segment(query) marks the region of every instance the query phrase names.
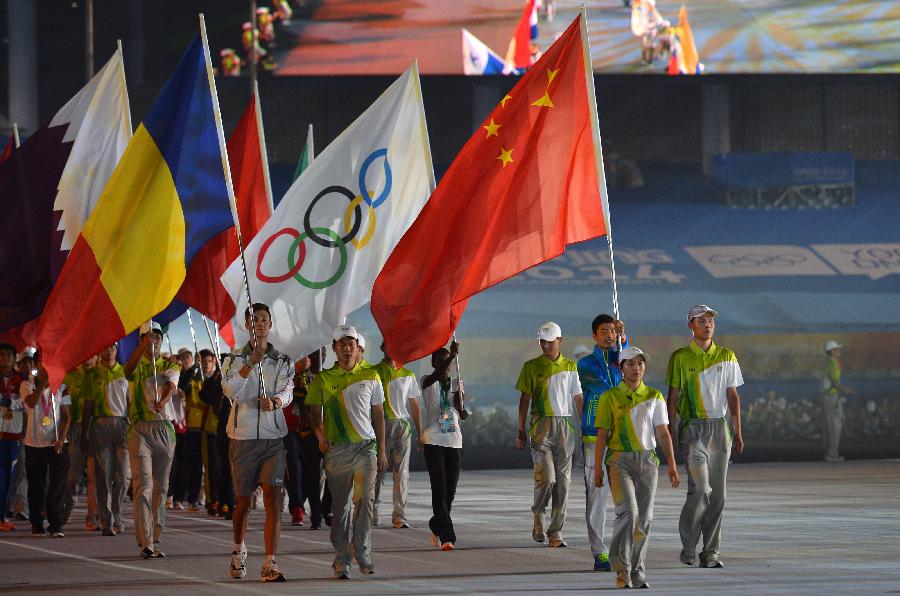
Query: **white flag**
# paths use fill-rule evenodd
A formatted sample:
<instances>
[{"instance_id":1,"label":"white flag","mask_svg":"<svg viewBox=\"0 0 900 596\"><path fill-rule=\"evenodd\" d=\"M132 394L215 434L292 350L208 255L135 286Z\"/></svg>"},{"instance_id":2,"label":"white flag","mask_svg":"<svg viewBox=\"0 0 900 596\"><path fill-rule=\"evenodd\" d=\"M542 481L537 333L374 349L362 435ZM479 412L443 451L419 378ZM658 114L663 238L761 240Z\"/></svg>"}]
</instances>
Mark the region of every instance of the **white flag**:
<instances>
[{"instance_id":1,"label":"white flag","mask_svg":"<svg viewBox=\"0 0 900 596\"><path fill-rule=\"evenodd\" d=\"M132 136L132 128L121 48L118 49L103 68L81 90L54 115L49 126L68 125L63 142L74 142L61 176L53 210L63 212L57 229L63 231L62 250L71 250L100 195Z\"/></svg>"},{"instance_id":2,"label":"white flag","mask_svg":"<svg viewBox=\"0 0 900 596\"><path fill-rule=\"evenodd\" d=\"M269 339L277 349L299 358L331 343L332 330L352 312L370 302L374 281L399 240L416 218L435 187L434 177L417 65L415 63L317 157L292 185L265 225L244 250L252 300L267 304L272 310L273 329ZM237 259L220 278L238 307L239 319L247 304L241 262ZM242 319L235 330L236 339L248 337Z\"/></svg>"}]
</instances>

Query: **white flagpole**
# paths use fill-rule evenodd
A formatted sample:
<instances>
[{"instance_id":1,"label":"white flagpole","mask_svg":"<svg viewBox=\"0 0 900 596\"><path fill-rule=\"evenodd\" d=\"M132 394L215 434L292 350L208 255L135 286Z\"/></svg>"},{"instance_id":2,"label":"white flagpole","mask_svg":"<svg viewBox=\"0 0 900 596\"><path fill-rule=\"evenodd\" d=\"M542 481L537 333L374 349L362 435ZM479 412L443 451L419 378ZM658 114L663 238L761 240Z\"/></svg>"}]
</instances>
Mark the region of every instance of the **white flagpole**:
<instances>
[{"instance_id":1,"label":"white flagpole","mask_svg":"<svg viewBox=\"0 0 900 596\"><path fill-rule=\"evenodd\" d=\"M186 311L190 330L194 348L195 358L199 359L199 350L195 330L192 319L191 310L189 306Z\"/></svg>"},{"instance_id":2,"label":"white flagpole","mask_svg":"<svg viewBox=\"0 0 900 596\"><path fill-rule=\"evenodd\" d=\"M586 20L586 9L582 3L580 14L580 22L586 81L591 119L596 171L598 177L600 194L609 253L610 263L614 315L616 319L620 319L613 244L613 238L609 208L608 193L602 156L602 149L597 108L597 104L589 43L589 37Z\"/></svg>"},{"instance_id":3,"label":"white flagpole","mask_svg":"<svg viewBox=\"0 0 900 596\"><path fill-rule=\"evenodd\" d=\"M13 123L13 130L14 144L17 150L20 146L20 140L19 133L17 125L17 123Z\"/></svg>"},{"instance_id":4,"label":"white flagpole","mask_svg":"<svg viewBox=\"0 0 900 596\"><path fill-rule=\"evenodd\" d=\"M306 144L307 156L307 168L311 164L314 158L314 144L313 125L309 124Z\"/></svg>"},{"instance_id":5,"label":"white flagpole","mask_svg":"<svg viewBox=\"0 0 900 596\"><path fill-rule=\"evenodd\" d=\"M247 271L245 256L231 173L227 152L222 121L217 92L209 51L204 14L200 13L199 18L203 48L209 86L212 96L212 104L216 126L227 192L234 220L244 279L244 283L248 301L248 312L251 320L250 329L254 346L258 348L258 340L255 328L255 318ZM260 387L263 398L268 398L263 376L261 361L257 366ZM257 435L259 435L260 406L258 402L257 423ZM253 24L255 33L255 14Z\"/></svg>"},{"instance_id":6,"label":"white flagpole","mask_svg":"<svg viewBox=\"0 0 900 596\"><path fill-rule=\"evenodd\" d=\"M218 342L214 341L208 322L207 318L201 314L201 317L205 327L211 346L215 353L217 362L217 367L221 362L220 355L219 351Z\"/></svg>"}]
</instances>

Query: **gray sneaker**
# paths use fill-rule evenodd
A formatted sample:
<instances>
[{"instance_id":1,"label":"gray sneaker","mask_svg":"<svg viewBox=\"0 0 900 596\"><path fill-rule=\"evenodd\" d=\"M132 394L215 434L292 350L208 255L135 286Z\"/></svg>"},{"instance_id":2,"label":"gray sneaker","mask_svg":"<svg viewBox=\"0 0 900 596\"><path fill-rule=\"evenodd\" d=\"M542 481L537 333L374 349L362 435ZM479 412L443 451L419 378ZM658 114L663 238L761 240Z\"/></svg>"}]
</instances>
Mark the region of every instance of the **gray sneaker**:
<instances>
[{"instance_id":1,"label":"gray sneaker","mask_svg":"<svg viewBox=\"0 0 900 596\"><path fill-rule=\"evenodd\" d=\"M533 539L535 542L544 543L545 537L542 516L535 516L532 534Z\"/></svg>"},{"instance_id":2,"label":"gray sneaker","mask_svg":"<svg viewBox=\"0 0 900 596\"><path fill-rule=\"evenodd\" d=\"M232 555L230 571L231 577L235 579L240 579L246 576L246 571L245 564L247 556L247 550L245 545L242 543L238 551L233 551Z\"/></svg>"},{"instance_id":3,"label":"gray sneaker","mask_svg":"<svg viewBox=\"0 0 900 596\"><path fill-rule=\"evenodd\" d=\"M264 582L285 582L286 579L283 573L279 568L273 557L271 560L264 564L261 570L261 580Z\"/></svg>"}]
</instances>

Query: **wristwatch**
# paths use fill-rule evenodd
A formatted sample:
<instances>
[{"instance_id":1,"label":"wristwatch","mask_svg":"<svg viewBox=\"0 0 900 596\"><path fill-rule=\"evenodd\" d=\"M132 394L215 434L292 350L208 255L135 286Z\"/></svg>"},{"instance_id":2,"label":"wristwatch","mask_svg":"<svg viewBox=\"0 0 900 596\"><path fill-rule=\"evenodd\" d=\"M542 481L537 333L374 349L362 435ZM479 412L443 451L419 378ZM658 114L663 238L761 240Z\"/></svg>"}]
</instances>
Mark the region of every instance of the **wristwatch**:
<instances>
[{"instance_id":1,"label":"wristwatch","mask_svg":"<svg viewBox=\"0 0 900 596\"><path fill-rule=\"evenodd\" d=\"M279 397L273 397L272 400L274 409L280 409L283 407L281 401Z\"/></svg>"}]
</instances>

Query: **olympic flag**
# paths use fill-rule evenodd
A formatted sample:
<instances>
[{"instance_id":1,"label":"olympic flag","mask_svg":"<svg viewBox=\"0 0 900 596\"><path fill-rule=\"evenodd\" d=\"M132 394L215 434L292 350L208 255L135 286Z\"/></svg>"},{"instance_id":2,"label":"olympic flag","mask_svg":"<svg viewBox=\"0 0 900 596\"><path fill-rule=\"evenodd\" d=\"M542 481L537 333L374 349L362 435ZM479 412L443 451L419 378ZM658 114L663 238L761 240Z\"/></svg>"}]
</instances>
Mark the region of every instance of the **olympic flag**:
<instances>
[{"instance_id":1,"label":"olympic flag","mask_svg":"<svg viewBox=\"0 0 900 596\"><path fill-rule=\"evenodd\" d=\"M297 358L330 344L333 327L343 322L348 315L369 302L374 281L398 241L417 217L435 186L417 65L415 63L319 155L291 186L266 224L244 250L252 300L270 305L274 324L270 338L279 349ZM242 313L247 304L242 267L239 258L224 273L221 280ZM235 331L238 340L247 337L242 320Z\"/></svg>"}]
</instances>

